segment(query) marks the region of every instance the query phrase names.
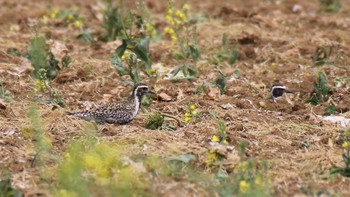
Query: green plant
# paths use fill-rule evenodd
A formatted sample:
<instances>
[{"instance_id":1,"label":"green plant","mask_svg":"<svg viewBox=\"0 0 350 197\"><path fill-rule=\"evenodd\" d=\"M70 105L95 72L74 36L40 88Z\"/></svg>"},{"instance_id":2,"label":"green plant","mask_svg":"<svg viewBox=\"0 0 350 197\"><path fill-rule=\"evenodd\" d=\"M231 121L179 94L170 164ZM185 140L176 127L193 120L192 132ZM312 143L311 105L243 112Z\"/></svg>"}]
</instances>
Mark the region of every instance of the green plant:
<instances>
[{"instance_id":1,"label":"green plant","mask_svg":"<svg viewBox=\"0 0 350 197\"><path fill-rule=\"evenodd\" d=\"M41 92L44 93L48 93L50 96L50 98L40 99L42 98L36 100L47 103L57 103L60 107L64 107L65 105L63 100L61 94L56 91L52 86L52 80L56 78L60 69L59 64L61 62L62 67L65 68L72 62L71 56L65 55L60 61L54 57L54 55L50 52L45 38L37 35L31 41L29 45L28 58L34 68L33 77L34 75L35 81L34 93L37 94Z\"/></svg>"},{"instance_id":2,"label":"green plant","mask_svg":"<svg viewBox=\"0 0 350 197\"><path fill-rule=\"evenodd\" d=\"M341 5L340 0L320 0L320 3L322 7L323 11L327 12L331 12L335 13L339 11L340 10L342 6Z\"/></svg>"},{"instance_id":3,"label":"green plant","mask_svg":"<svg viewBox=\"0 0 350 197\"><path fill-rule=\"evenodd\" d=\"M317 47L313 55L312 54L312 59L315 66L333 65L336 63L334 61L330 61L330 57L332 56L333 52L333 47L331 46L320 46L322 47Z\"/></svg>"},{"instance_id":4,"label":"green plant","mask_svg":"<svg viewBox=\"0 0 350 197\"><path fill-rule=\"evenodd\" d=\"M196 71L190 67L185 64L180 66L179 66L174 69L172 73L173 80L184 79L188 80L193 79L197 77Z\"/></svg>"},{"instance_id":5,"label":"green plant","mask_svg":"<svg viewBox=\"0 0 350 197\"><path fill-rule=\"evenodd\" d=\"M0 99L2 99L6 102L10 102L12 99L12 98L9 91L7 90L5 85L1 85L0 83Z\"/></svg>"},{"instance_id":6,"label":"green plant","mask_svg":"<svg viewBox=\"0 0 350 197\"><path fill-rule=\"evenodd\" d=\"M127 147L113 143L101 140L97 140L97 129L90 123L85 129L84 134L81 138L70 141L68 148L64 154L64 157L58 166L57 186L55 190L54 196L113 196L117 195L124 196L152 196L150 190L144 171L137 168L134 161L125 154Z\"/></svg>"},{"instance_id":7,"label":"green plant","mask_svg":"<svg viewBox=\"0 0 350 197\"><path fill-rule=\"evenodd\" d=\"M54 58L53 54L49 52L48 46L47 46L45 37L39 36L35 36L31 41L29 45L28 58L34 68L34 77L40 79L41 75L39 73L40 70L43 69L45 70L45 77L50 80L52 80L57 76L59 68L58 65L58 60Z\"/></svg>"},{"instance_id":8,"label":"green plant","mask_svg":"<svg viewBox=\"0 0 350 197\"><path fill-rule=\"evenodd\" d=\"M271 191L269 185L269 181L266 176L268 167L266 162L262 162L261 166L258 166L258 163L254 159L250 158L246 158L245 153L248 143L244 141L239 143L239 147L240 163L237 164L234 171L230 174L226 176L220 175L223 173L218 173L220 184L214 188L221 197L232 196L271 196ZM224 169L220 169L221 171Z\"/></svg>"},{"instance_id":9,"label":"green plant","mask_svg":"<svg viewBox=\"0 0 350 197\"><path fill-rule=\"evenodd\" d=\"M227 75L225 75L220 69L218 75L213 83L213 85L219 88L220 89L220 93L223 94L225 94L227 87L226 88L227 79Z\"/></svg>"},{"instance_id":10,"label":"green plant","mask_svg":"<svg viewBox=\"0 0 350 197\"><path fill-rule=\"evenodd\" d=\"M157 112L152 115L149 115L148 117L148 121L146 125L146 128L149 129L154 130L162 128L162 127L164 120L164 116Z\"/></svg>"},{"instance_id":11,"label":"green plant","mask_svg":"<svg viewBox=\"0 0 350 197\"><path fill-rule=\"evenodd\" d=\"M227 61L230 65L234 65L237 61L239 57L239 53L237 49L234 47L229 46L228 39L226 34L223 34L222 40L222 44L220 52L213 57L213 63L216 65L220 65L223 61Z\"/></svg>"},{"instance_id":12,"label":"green plant","mask_svg":"<svg viewBox=\"0 0 350 197\"><path fill-rule=\"evenodd\" d=\"M206 162L207 166L212 167L210 168L215 169L222 170L222 164L225 159L225 157L224 153L219 150L221 149L216 147L220 147L228 145L228 143L226 139L227 138L226 131L226 127L225 122L221 121L218 121L217 124L218 128L216 134L211 137L211 142L215 144L218 144L218 146L214 145L207 155Z\"/></svg>"},{"instance_id":13,"label":"green plant","mask_svg":"<svg viewBox=\"0 0 350 197\"><path fill-rule=\"evenodd\" d=\"M92 35L91 34L91 29L87 28L88 29L81 29L80 33L78 34L78 38L79 38L81 42L88 43L92 43L94 40Z\"/></svg>"},{"instance_id":14,"label":"green plant","mask_svg":"<svg viewBox=\"0 0 350 197\"><path fill-rule=\"evenodd\" d=\"M328 106L325 110L325 111L327 115L331 115L336 113L336 106L332 104Z\"/></svg>"},{"instance_id":15,"label":"green plant","mask_svg":"<svg viewBox=\"0 0 350 197\"><path fill-rule=\"evenodd\" d=\"M331 89L328 83L327 75L323 71L318 73L318 77L316 82L313 85L314 92L311 96L311 97L307 102L312 104L315 105L316 105L323 102L327 102L329 98L328 94L330 93L330 89Z\"/></svg>"},{"instance_id":16,"label":"green plant","mask_svg":"<svg viewBox=\"0 0 350 197\"><path fill-rule=\"evenodd\" d=\"M18 49L14 48L8 48L6 52L8 52L6 53L14 57L20 57L22 55L20 51Z\"/></svg>"},{"instance_id":17,"label":"green plant","mask_svg":"<svg viewBox=\"0 0 350 197\"><path fill-rule=\"evenodd\" d=\"M184 123L188 123L194 118L198 118L199 116L199 114L198 109L197 111L195 105L189 105L189 106L185 114Z\"/></svg>"},{"instance_id":18,"label":"green plant","mask_svg":"<svg viewBox=\"0 0 350 197\"><path fill-rule=\"evenodd\" d=\"M114 41L117 37L121 36L125 38L127 29L131 29L134 18L133 14L129 13L129 16L126 16L125 10L126 11L124 0L120 0L119 3L119 7L114 7L113 5L113 1L111 0L107 0L106 2L105 0L105 5L106 9L103 16L103 23L102 27L106 30L106 34L99 38L103 41Z\"/></svg>"},{"instance_id":19,"label":"green plant","mask_svg":"<svg viewBox=\"0 0 350 197\"><path fill-rule=\"evenodd\" d=\"M171 176L182 176L189 172L189 171L193 171L193 169L190 169L191 163L192 162L197 158L195 155L191 154L185 154L175 157L171 157L167 158L168 162L169 174Z\"/></svg>"},{"instance_id":20,"label":"green plant","mask_svg":"<svg viewBox=\"0 0 350 197\"><path fill-rule=\"evenodd\" d=\"M0 181L0 196L3 197L21 197L24 195L21 192L15 189L11 186L11 181L12 183L11 179L5 179Z\"/></svg>"},{"instance_id":21,"label":"green plant","mask_svg":"<svg viewBox=\"0 0 350 197\"><path fill-rule=\"evenodd\" d=\"M180 53L175 54L175 58L180 59L186 59L190 58L196 62L200 57L200 50L197 43L197 36L196 27L190 24L188 16L189 6L185 3L181 9L175 9L172 0L168 0L168 5L167 14L165 18L169 25L164 29L165 34L169 36L173 42L177 44L180 48Z\"/></svg>"},{"instance_id":22,"label":"green plant","mask_svg":"<svg viewBox=\"0 0 350 197\"><path fill-rule=\"evenodd\" d=\"M133 83L139 83L141 80L140 72L142 72L147 76L152 76L151 71L148 67L146 62L140 60L138 57L137 53L131 52L128 50L122 53L119 53L123 55L118 55L118 51L117 49L117 53L112 56L111 59L112 64L120 76L129 75ZM126 66L123 61L123 60L126 61Z\"/></svg>"},{"instance_id":23,"label":"green plant","mask_svg":"<svg viewBox=\"0 0 350 197\"><path fill-rule=\"evenodd\" d=\"M51 140L45 131L42 121L40 117L38 106L34 104L31 105L28 111L28 116L31 122L30 129L33 140L36 153L35 157L32 162L32 166L36 163L43 164L49 160L51 158L52 144Z\"/></svg>"},{"instance_id":24,"label":"green plant","mask_svg":"<svg viewBox=\"0 0 350 197\"><path fill-rule=\"evenodd\" d=\"M342 146L345 150L345 153L343 153L342 158L345 165L344 167L340 167L333 165L330 172L331 175L338 174L343 175L341 176L349 177L350 179L350 142L346 141L342 144Z\"/></svg>"}]
</instances>

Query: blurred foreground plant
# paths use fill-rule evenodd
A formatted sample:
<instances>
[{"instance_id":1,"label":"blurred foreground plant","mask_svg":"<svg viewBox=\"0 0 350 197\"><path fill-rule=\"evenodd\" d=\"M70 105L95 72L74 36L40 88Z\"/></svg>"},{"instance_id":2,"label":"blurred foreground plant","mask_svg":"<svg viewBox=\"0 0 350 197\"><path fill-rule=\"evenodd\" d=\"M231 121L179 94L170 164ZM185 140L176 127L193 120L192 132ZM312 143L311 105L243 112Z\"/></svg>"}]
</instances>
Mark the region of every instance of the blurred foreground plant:
<instances>
[{"instance_id":1,"label":"blurred foreground plant","mask_svg":"<svg viewBox=\"0 0 350 197\"><path fill-rule=\"evenodd\" d=\"M340 167L339 167L335 165L332 166L330 173L331 175L338 174L339 174L345 177L349 177L350 179L350 142L348 141L344 141L342 145L343 148L345 153L342 154L342 160L345 165L346 166Z\"/></svg>"},{"instance_id":2,"label":"blurred foreground plant","mask_svg":"<svg viewBox=\"0 0 350 197\"><path fill-rule=\"evenodd\" d=\"M32 166L36 163L38 163L42 165L49 161L52 157L51 153L52 149L52 142L49 136L43 126L43 123L41 119L38 106L36 104L32 104L29 109L28 112L28 116L30 119L31 124L30 127L31 137L32 137L36 153L35 157L32 161Z\"/></svg>"},{"instance_id":3,"label":"blurred foreground plant","mask_svg":"<svg viewBox=\"0 0 350 197\"><path fill-rule=\"evenodd\" d=\"M222 197L231 196L249 196L247 197L255 196L259 196L266 197L271 195L271 190L269 186L269 180L267 176L267 163L262 161L262 166L257 166L257 162L254 159L245 157L245 150L247 146L247 142L242 142L239 144L239 148L240 162L236 166L233 172L226 176L219 176L220 184L216 188L217 193Z\"/></svg>"},{"instance_id":4,"label":"blurred foreground plant","mask_svg":"<svg viewBox=\"0 0 350 197\"><path fill-rule=\"evenodd\" d=\"M55 58L53 54L49 50L49 48L44 37L36 35L31 41L29 45L28 58L34 68L33 76L35 79L35 86L33 90L35 94L41 93L48 93L51 98L47 99L37 99L40 101L47 103L55 103L62 107L66 106L65 105L60 94L52 87L52 80L56 78L60 69L59 65L60 61ZM61 63L63 68L67 67L71 63L71 59L67 54L61 59Z\"/></svg>"},{"instance_id":5,"label":"blurred foreground plant","mask_svg":"<svg viewBox=\"0 0 350 197\"><path fill-rule=\"evenodd\" d=\"M59 163L58 172L58 188L56 189L55 196L141 196L151 196L149 189L149 185L143 170L139 168L125 155L126 147L113 143L101 140L97 141L96 137L97 133L96 128L90 123L85 130L85 135L79 139L70 141L67 151L64 154L64 159Z\"/></svg>"}]
</instances>

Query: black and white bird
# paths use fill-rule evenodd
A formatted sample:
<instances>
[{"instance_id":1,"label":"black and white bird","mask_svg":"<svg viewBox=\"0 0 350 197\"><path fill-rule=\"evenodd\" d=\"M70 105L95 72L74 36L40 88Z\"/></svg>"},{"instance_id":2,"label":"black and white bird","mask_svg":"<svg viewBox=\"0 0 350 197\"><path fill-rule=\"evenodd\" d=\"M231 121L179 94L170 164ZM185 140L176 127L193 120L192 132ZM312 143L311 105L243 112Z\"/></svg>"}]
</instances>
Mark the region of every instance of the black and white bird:
<instances>
[{"instance_id":1,"label":"black and white bird","mask_svg":"<svg viewBox=\"0 0 350 197\"><path fill-rule=\"evenodd\" d=\"M98 124L105 124L105 123L118 125L122 124L126 124L132 121L135 117L140 109L142 97L146 94L156 94L152 91L150 91L147 85L142 83L139 83L134 86L131 96L127 101L123 102L118 102L107 105L93 110L89 110L81 112L68 112L67 115L75 116L89 121L94 120Z\"/></svg>"},{"instance_id":2,"label":"black and white bird","mask_svg":"<svg viewBox=\"0 0 350 197\"><path fill-rule=\"evenodd\" d=\"M287 90L285 86L279 85L272 85L272 87L270 89L270 93L273 100L274 100L281 96L285 93L294 93L291 91Z\"/></svg>"}]
</instances>

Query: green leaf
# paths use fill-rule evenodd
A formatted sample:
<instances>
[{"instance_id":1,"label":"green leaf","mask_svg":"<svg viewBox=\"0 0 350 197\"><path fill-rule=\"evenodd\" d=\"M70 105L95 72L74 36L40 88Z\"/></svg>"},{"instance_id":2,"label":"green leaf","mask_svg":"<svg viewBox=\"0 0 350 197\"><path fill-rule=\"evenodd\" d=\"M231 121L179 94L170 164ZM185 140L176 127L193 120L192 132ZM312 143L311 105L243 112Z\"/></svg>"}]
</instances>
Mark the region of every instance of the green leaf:
<instances>
[{"instance_id":1,"label":"green leaf","mask_svg":"<svg viewBox=\"0 0 350 197\"><path fill-rule=\"evenodd\" d=\"M7 180L1 180L0 183L0 196L3 197L20 197L24 195L20 192L12 188L11 184L11 180L9 179L5 179Z\"/></svg>"},{"instance_id":2,"label":"green leaf","mask_svg":"<svg viewBox=\"0 0 350 197\"><path fill-rule=\"evenodd\" d=\"M194 44L190 44L189 46L190 52L190 54L193 60L198 60L200 57L200 52L198 46Z\"/></svg>"},{"instance_id":3,"label":"green leaf","mask_svg":"<svg viewBox=\"0 0 350 197\"><path fill-rule=\"evenodd\" d=\"M63 68L67 68L68 66L72 61L71 57L67 55L65 55L62 59L61 61Z\"/></svg>"},{"instance_id":4,"label":"green leaf","mask_svg":"<svg viewBox=\"0 0 350 197\"><path fill-rule=\"evenodd\" d=\"M239 57L239 53L238 50L234 49L233 48L229 61L229 63L232 65L236 63Z\"/></svg>"},{"instance_id":5,"label":"green leaf","mask_svg":"<svg viewBox=\"0 0 350 197\"><path fill-rule=\"evenodd\" d=\"M7 54L8 54L15 57L20 57L21 55L20 51L18 49L14 48L8 48L7 50Z\"/></svg>"},{"instance_id":6,"label":"green leaf","mask_svg":"<svg viewBox=\"0 0 350 197\"><path fill-rule=\"evenodd\" d=\"M186 65L184 65L183 70L185 77L191 77L189 78L196 77L196 71Z\"/></svg>"},{"instance_id":7,"label":"green leaf","mask_svg":"<svg viewBox=\"0 0 350 197\"><path fill-rule=\"evenodd\" d=\"M213 84L220 89L220 93L223 94L226 92L226 86L227 80L227 76L225 75L221 72L219 72L219 73Z\"/></svg>"},{"instance_id":8,"label":"green leaf","mask_svg":"<svg viewBox=\"0 0 350 197\"><path fill-rule=\"evenodd\" d=\"M168 158L168 160L173 161L179 161L184 163L187 164L191 161L197 158L196 157L194 154L184 154L182 155L181 155L177 157L172 157Z\"/></svg>"},{"instance_id":9,"label":"green leaf","mask_svg":"<svg viewBox=\"0 0 350 197\"><path fill-rule=\"evenodd\" d=\"M327 115L331 115L336 113L336 107L332 104L328 106L325 110Z\"/></svg>"},{"instance_id":10,"label":"green leaf","mask_svg":"<svg viewBox=\"0 0 350 197\"><path fill-rule=\"evenodd\" d=\"M130 43L130 41L125 39L122 40L122 45L117 48L116 51L117 56L121 58L122 57L124 53L127 48L127 47Z\"/></svg>"},{"instance_id":11,"label":"green leaf","mask_svg":"<svg viewBox=\"0 0 350 197\"><path fill-rule=\"evenodd\" d=\"M180 66L176 67L173 71L173 76L171 77L174 77L182 70L184 66Z\"/></svg>"},{"instance_id":12,"label":"green leaf","mask_svg":"<svg viewBox=\"0 0 350 197\"><path fill-rule=\"evenodd\" d=\"M111 58L111 62L114 67L117 71L120 76L128 75L130 74L128 70L126 70L123 64L123 63L120 58L117 54L113 54Z\"/></svg>"},{"instance_id":13,"label":"green leaf","mask_svg":"<svg viewBox=\"0 0 350 197\"><path fill-rule=\"evenodd\" d=\"M149 129L153 130L160 129L162 127L164 120L164 116L160 115L162 114L156 113L155 114L148 116L148 121L146 125L146 128Z\"/></svg>"},{"instance_id":14,"label":"green leaf","mask_svg":"<svg viewBox=\"0 0 350 197\"><path fill-rule=\"evenodd\" d=\"M142 37L136 45L134 49L134 51L138 58L142 60L147 66L147 68L150 68L151 64L152 64L148 54L149 54L149 38L145 37L143 39Z\"/></svg>"}]
</instances>

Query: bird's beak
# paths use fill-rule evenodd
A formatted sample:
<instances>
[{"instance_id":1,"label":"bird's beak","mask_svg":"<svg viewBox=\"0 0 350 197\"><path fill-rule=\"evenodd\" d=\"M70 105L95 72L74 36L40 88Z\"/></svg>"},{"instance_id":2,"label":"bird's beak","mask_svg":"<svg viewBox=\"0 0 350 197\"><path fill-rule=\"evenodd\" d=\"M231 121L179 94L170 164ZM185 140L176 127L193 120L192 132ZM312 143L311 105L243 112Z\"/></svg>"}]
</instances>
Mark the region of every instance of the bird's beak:
<instances>
[{"instance_id":1,"label":"bird's beak","mask_svg":"<svg viewBox=\"0 0 350 197\"><path fill-rule=\"evenodd\" d=\"M146 94L154 94L155 96L156 93L152 91L148 90Z\"/></svg>"}]
</instances>

